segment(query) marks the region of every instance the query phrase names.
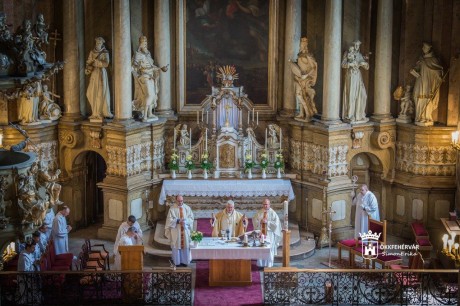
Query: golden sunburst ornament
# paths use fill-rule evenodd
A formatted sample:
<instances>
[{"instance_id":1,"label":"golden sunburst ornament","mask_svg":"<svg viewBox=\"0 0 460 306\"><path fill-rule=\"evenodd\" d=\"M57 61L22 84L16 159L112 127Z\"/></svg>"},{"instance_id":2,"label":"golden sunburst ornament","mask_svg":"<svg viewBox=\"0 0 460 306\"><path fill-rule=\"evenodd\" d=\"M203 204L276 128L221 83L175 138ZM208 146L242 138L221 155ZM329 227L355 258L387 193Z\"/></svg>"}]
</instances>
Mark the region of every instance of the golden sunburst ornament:
<instances>
[{"instance_id":1,"label":"golden sunburst ornament","mask_svg":"<svg viewBox=\"0 0 460 306\"><path fill-rule=\"evenodd\" d=\"M238 79L239 77L235 67L230 65L226 65L226 66L219 67L219 71L217 75L217 78L221 79L223 87L233 87L233 84L234 80Z\"/></svg>"}]
</instances>

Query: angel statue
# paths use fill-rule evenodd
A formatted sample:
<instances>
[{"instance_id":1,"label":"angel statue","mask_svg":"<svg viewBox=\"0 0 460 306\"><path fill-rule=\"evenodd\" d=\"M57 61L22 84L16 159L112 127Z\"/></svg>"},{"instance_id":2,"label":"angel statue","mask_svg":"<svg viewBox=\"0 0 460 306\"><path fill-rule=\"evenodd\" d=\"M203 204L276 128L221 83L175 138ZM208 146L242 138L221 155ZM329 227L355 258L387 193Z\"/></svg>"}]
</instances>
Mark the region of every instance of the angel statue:
<instances>
[{"instance_id":1,"label":"angel statue","mask_svg":"<svg viewBox=\"0 0 460 306\"><path fill-rule=\"evenodd\" d=\"M401 109L400 113L399 114L398 119L405 120L404 122L411 122L411 120L410 116L414 111L414 103L411 97L412 95L411 85L406 85L404 90L402 86L398 87L393 94L395 100L400 101Z\"/></svg>"},{"instance_id":2,"label":"angel statue","mask_svg":"<svg viewBox=\"0 0 460 306\"><path fill-rule=\"evenodd\" d=\"M190 143L190 138L189 133L187 129L187 124L179 124L175 127L176 133L175 131L175 135L179 135L179 145L185 147L189 147ZM175 138L174 141L176 141Z\"/></svg>"},{"instance_id":3,"label":"angel statue","mask_svg":"<svg viewBox=\"0 0 460 306\"><path fill-rule=\"evenodd\" d=\"M292 71L294 75L295 95L297 104L300 108L299 114L294 118L303 121L310 121L311 119L317 112L314 99L316 93L313 87L316 83L317 77L317 63L314 57L308 50L308 40L306 37L302 37L300 41L300 48L297 61L290 60L291 71Z\"/></svg>"},{"instance_id":4,"label":"angel statue","mask_svg":"<svg viewBox=\"0 0 460 306\"><path fill-rule=\"evenodd\" d=\"M268 141L267 139L268 144L267 144L269 148L278 148L279 146L279 142L278 137L280 129L278 125L274 124L269 124L268 127Z\"/></svg>"}]
</instances>

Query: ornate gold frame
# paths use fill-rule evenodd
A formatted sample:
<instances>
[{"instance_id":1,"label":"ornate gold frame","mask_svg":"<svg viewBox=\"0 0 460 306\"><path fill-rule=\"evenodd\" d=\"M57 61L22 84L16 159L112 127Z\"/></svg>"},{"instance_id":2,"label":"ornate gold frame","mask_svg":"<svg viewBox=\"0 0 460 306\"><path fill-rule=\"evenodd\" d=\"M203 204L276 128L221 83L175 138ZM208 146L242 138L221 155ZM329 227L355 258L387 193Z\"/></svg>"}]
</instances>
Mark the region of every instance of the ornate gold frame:
<instances>
[{"instance_id":1,"label":"ornate gold frame","mask_svg":"<svg viewBox=\"0 0 460 306\"><path fill-rule=\"evenodd\" d=\"M201 110L204 101L207 97L204 97L200 105L196 104L186 104L186 97L186 26L185 22L186 12L186 0L177 0L176 11L176 46L178 46L176 53L177 71L177 76L176 85L177 90L176 97L178 107L176 111L182 115L194 115L196 111ZM277 103L279 86L277 80L277 72L279 60L278 44L279 42L279 8L280 10L279 0L270 0L269 17L269 36L268 67L268 104L260 104L250 105L262 114L272 114L276 113L276 107Z\"/></svg>"}]
</instances>

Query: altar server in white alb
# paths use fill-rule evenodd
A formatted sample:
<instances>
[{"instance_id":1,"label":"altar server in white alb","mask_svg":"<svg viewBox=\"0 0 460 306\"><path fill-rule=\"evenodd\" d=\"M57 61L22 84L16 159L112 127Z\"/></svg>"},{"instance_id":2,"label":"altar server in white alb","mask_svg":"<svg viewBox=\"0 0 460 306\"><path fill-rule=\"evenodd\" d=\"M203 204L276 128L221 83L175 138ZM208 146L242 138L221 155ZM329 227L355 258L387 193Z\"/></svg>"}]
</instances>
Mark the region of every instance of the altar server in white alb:
<instances>
[{"instance_id":1,"label":"altar server in white alb","mask_svg":"<svg viewBox=\"0 0 460 306\"><path fill-rule=\"evenodd\" d=\"M272 267L274 260L274 256L277 255L277 249L281 240L281 233L282 225L279 218L277 214L274 210L270 208L270 201L267 197L263 203L263 208L256 213L253 218L253 225L255 230L260 230L263 235L265 235L265 240L268 240L271 251L271 256L270 260L258 260L256 264L260 267Z\"/></svg>"},{"instance_id":2,"label":"altar server in white alb","mask_svg":"<svg viewBox=\"0 0 460 306\"><path fill-rule=\"evenodd\" d=\"M176 198L176 203L169 210L165 224L165 236L169 239L172 251L172 258L175 265L185 267L191 262L190 241L191 243L190 234L193 226L194 218L193 212L189 206L183 203L183 197L179 195Z\"/></svg>"},{"instance_id":3,"label":"altar server in white alb","mask_svg":"<svg viewBox=\"0 0 460 306\"><path fill-rule=\"evenodd\" d=\"M133 225L126 230L126 231L120 238L117 242L117 252L114 253L115 257L115 263L114 261L115 269L116 270L121 270L121 255L118 251L118 247L121 246L130 246L134 245L133 241L136 234L136 229Z\"/></svg>"},{"instance_id":4,"label":"altar server in white alb","mask_svg":"<svg viewBox=\"0 0 460 306\"><path fill-rule=\"evenodd\" d=\"M66 205L62 205L59 211L56 215L53 221L52 228L52 235L54 242L56 255L64 253L69 253L68 238L68 234L72 229L71 225L67 225L66 217L70 214L70 209Z\"/></svg>"},{"instance_id":5,"label":"altar server in white alb","mask_svg":"<svg viewBox=\"0 0 460 306\"><path fill-rule=\"evenodd\" d=\"M368 233L368 219L371 218L375 220L380 221L379 213L379 209L377 200L375 196L372 192L368 190L368 186L364 184L360 187L360 192L353 200L353 204L356 205L355 222L355 238L359 238L361 233ZM353 194L354 197L354 191Z\"/></svg>"},{"instance_id":6,"label":"altar server in white alb","mask_svg":"<svg viewBox=\"0 0 460 306\"><path fill-rule=\"evenodd\" d=\"M134 235L131 236L132 244L133 245L142 245L143 243L143 233L140 227L140 225L137 221L135 216L131 215L130 215L127 220L120 225L118 231L114 244L114 249L115 259L117 258L118 252L118 248L121 237L126 234L129 228L133 227L134 231ZM116 270L120 270L120 262L116 260L115 260L113 269Z\"/></svg>"}]
</instances>

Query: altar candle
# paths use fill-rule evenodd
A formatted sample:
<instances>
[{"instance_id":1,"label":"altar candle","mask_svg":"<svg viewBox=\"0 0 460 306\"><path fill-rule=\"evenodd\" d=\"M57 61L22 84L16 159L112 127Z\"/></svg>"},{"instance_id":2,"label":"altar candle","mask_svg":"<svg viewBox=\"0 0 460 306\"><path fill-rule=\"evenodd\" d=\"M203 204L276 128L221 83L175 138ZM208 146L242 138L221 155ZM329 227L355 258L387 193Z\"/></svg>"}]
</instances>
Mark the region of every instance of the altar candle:
<instances>
[{"instance_id":1,"label":"altar candle","mask_svg":"<svg viewBox=\"0 0 460 306\"><path fill-rule=\"evenodd\" d=\"M285 201L283 202L284 206L284 217L288 216L288 201Z\"/></svg>"},{"instance_id":2,"label":"altar candle","mask_svg":"<svg viewBox=\"0 0 460 306\"><path fill-rule=\"evenodd\" d=\"M451 253L452 249L453 241L452 240L448 240L448 253Z\"/></svg>"},{"instance_id":3,"label":"altar candle","mask_svg":"<svg viewBox=\"0 0 460 306\"><path fill-rule=\"evenodd\" d=\"M263 233L261 236L261 242L263 245L265 241L265 237Z\"/></svg>"},{"instance_id":4,"label":"altar candle","mask_svg":"<svg viewBox=\"0 0 460 306\"><path fill-rule=\"evenodd\" d=\"M265 150L267 150L267 135L268 131L266 127L265 134Z\"/></svg>"},{"instance_id":5,"label":"altar candle","mask_svg":"<svg viewBox=\"0 0 460 306\"><path fill-rule=\"evenodd\" d=\"M207 143L207 129L206 127L205 136L205 152L209 151L208 150Z\"/></svg>"},{"instance_id":6,"label":"altar candle","mask_svg":"<svg viewBox=\"0 0 460 306\"><path fill-rule=\"evenodd\" d=\"M174 129L174 136L173 140L174 146L174 151L176 148L176 129Z\"/></svg>"},{"instance_id":7,"label":"altar candle","mask_svg":"<svg viewBox=\"0 0 460 306\"><path fill-rule=\"evenodd\" d=\"M208 124L208 111L206 111L206 124Z\"/></svg>"},{"instance_id":8,"label":"altar candle","mask_svg":"<svg viewBox=\"0 0 460 306\"><path fill-rule=\"evenodd\" d=\"M197 124L199 124L199 111L197 111L196 115L197 113Z\"/></svg>"},{"instance_id":9,"label":"altar candle","mask_svg":"<svg viewBox=\"0 0 460 306\"><path fill-rule=\"evenodd\" d=\"M254 123L254 109L253 107L252 116L252 120Z\"/></svg>"},{"instance_id":10,"label":"altar candle","mask_svg":"<svg viewBox=\"0 0 460 306\"><path fill-rule=\"evenodd\" d=\"M246 233L244 236L244 243L247 244L248 242L248 236Z\"/></svg>"},{"instance_id":11,"label":"altar candle","mask_svg":"<svg viewBox=\"0 0 460 306\"><path fill-rule=\"evenodd\" d=\"M248 115L247 122L248 126L250 122L250 110L248 110Z\"/></svg>"},{"instance_id":12,"label":"altar candle","mask_svg":"<svg viewBox=\"0 0 460 306\"><path fill-rule=\"evenodd\" d=\"M189 147L190 155L192 155L192 130L190 127L190 142Z\"/></svg>"},{"instance_id":13,"label":"altar candle","mask_svg":"<svg viewBox=\"0 0 460 306\"><path fill-rule=\"evenodd\" d=\"M258 111L257 114L257 118L256 123L258 126Z\"/></svg>"},{"instance_id":14,"label":"altar candle","mask_svg":"<svg viewBox=\"0 0 460 306\"><path fill-rule=\"evenodd\" d=\"M282 129L280 129L280 152L282 148Z\"/></svg>"},{"instance_id":15,"label":"altar candle","mask_svg":"<svg viewBox=\"0 0 460 306\"><path fill-rule=\"evenodd\" d=\"M448 235L446 234L444 234L442 238L443 244L443 249L447 249L447 247Z\"/></svg>"}]
</instances>

